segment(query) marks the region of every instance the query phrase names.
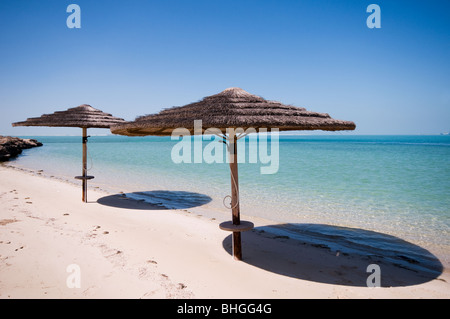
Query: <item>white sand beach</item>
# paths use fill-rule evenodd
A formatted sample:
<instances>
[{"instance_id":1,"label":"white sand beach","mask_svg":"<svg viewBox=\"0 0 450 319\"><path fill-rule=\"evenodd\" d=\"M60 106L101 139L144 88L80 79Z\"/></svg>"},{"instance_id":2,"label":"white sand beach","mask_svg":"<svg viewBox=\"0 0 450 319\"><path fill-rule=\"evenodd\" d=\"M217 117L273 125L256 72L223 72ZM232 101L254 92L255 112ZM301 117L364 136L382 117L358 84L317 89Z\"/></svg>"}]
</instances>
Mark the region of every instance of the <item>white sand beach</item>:
<instances>
[{"instance_id":1,"label":"white sand beach","mask_svg":"<svg viewBox=\"0 0 450 319\"><path fill-rule=\"evenodd\" d=\"M81 188L73 184L6 166L0 166L0 298L247 298L450 298L450 278L448 268L435 278L379 260L375 261L349 254L340 254L321 247L302 243L289 238L277 238L255 230L243 234L243 261L234 261L229 252L229 234L217 227L224 219L206 217L186 210L167 210L153 207L147 204L89 188L88 203L81 202ZM381 267L381 281L392 287L366 287L367 265L375 263ZM109 196L109 205L99 204L97 200ZM79 288L71 280L76 274L79 281Z\"/></svg>"}]
</instances>

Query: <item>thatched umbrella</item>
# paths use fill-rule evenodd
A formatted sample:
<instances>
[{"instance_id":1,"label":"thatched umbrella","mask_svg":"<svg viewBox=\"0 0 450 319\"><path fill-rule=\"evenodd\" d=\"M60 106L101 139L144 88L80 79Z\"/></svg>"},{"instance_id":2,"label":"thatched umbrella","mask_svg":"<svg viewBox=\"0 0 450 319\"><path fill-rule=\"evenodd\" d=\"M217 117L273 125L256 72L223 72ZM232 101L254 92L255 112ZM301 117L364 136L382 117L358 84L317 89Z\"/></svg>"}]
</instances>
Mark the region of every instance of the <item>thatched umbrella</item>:
<instances>
[{"instance_id":1,"label":"thatched umbrella","mask_svg":"<svg viewBox=\"0 0 450 319\"><path fill-rule=\"evenodd\" d=\"M226 131L231 128L240 128L246 131L250 128L258 129L263 128L276 128L281 131L294 130L324 130L328 131L347 130L354 130L356 125L352 122L332 119L328 114L308 111L304 108L287 105L274 101L269 101L238 88L228 88L222 92L205 98L198 102L192 103L185 106L166 109L157 114L139 117L134 121L111 126L111 133L132 136L159 135L171 135L176 128L185 128L192 134L212 133L204 130L208 128L216 128L220 130L222 137L227 144L229 151L231 178L231 198L232 222L226 222L219 225L221 229L233 232L233 256L238 260L242 259L240 231L251 230L253 223L240 221L237 154L237 140L246 134L237 135L235 130ZM202 120L202 131L194 127L194 120Z\"/></svg>"},{"instance_id":2,"label":"thatched umbrella","mask_svg":"<svg viewBox=\"0 0 450 319\"><path fill-rule=\"evenodd\" d=\"M29 118L25 121L12 123L12 126L38 126L61 127L78 127L82 128L82 143L83 147L82 170L82 175L74 178L82 180L82 201L87 202L87 180L94 178L93 176L87 176L87 140L89 136L87 136L87 128L109 128L111 125L125 122L124 119L118 118L94 108L86 104L84 104L77 107L71 108L65 111L58 111L51 114L45 114L39 117Z\"/></svg>"}]
</instances>

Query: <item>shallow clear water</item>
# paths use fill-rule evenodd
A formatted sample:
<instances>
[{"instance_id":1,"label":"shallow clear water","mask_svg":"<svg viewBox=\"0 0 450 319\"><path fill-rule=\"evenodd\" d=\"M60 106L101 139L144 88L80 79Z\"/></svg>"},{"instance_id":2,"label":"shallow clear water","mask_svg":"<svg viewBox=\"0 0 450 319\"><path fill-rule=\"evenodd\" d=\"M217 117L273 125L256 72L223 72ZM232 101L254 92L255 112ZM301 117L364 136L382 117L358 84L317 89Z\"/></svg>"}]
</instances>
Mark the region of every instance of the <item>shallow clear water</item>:
<instances>
[{"instance_id":1,"label":"shallow clear water","mask_svg":"<svg viewBox=\"0 0 450 319\"><path fill-rule=\"evenodd\" d=\"M397 237L420 246L440 256L442 263L449 264L450 249L450 136L280 136L278 173L262 175L259 168L269 165L260 162L248 164L248 136L246 140L246 163L239 163L239 180L241 213L248 216L256 216L280 223L319 225L323 224L377 232ZM115 192L146 192L164 190L199 193L212 199L203 206L229 213L223 203L224 197L230 193L230 176L228 163L173 163L170 152L178 142L166 137L93 136L89 139L88 146L89 151L88 162L89 174L96 177L90 184ZM34 137L44 143L43 147L26 150L12 165L43 171L48 175L62 176L70 179L81 174L81 137ZM210 144L210 140L204 140L203 148ZM159 197L158 201L171 200Z\"/></svg>"}]
</instances>

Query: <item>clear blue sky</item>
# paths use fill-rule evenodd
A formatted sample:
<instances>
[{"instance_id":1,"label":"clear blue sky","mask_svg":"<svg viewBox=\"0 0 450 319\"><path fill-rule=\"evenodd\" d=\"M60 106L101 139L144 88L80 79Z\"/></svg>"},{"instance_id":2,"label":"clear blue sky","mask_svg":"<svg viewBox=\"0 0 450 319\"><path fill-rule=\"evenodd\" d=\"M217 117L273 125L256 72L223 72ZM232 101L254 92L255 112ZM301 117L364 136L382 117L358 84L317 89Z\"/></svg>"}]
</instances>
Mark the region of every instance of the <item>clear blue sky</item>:
<instances>
[{"instance_id":1,"label":"clear blue sky","mask_svg":"<svg viewBox=\"0 0 450 319\"><path fill-rule=\"evenodd\" d=\"M334 118L354 121L357 125L356 134L435 134L450 130L450 1L311 0L307 1L225 0L166 0L162 1L142 0L119 1L89 0L0 0L0 135L52 135L79 134L79 129L25 127L11 128L13 122L83 104L87 104L131 121L138 115L155 113L164 108L183 105L221 91L228 87L238 87L268 99L304 107L310 110L329 113ZM68 29L66 7L73 2L81 7L81 29ZM381 29L368 29L366 7L373 2L381 7ZM97 133L109 133L106 129Z\"/></svg>"}]
</instances>

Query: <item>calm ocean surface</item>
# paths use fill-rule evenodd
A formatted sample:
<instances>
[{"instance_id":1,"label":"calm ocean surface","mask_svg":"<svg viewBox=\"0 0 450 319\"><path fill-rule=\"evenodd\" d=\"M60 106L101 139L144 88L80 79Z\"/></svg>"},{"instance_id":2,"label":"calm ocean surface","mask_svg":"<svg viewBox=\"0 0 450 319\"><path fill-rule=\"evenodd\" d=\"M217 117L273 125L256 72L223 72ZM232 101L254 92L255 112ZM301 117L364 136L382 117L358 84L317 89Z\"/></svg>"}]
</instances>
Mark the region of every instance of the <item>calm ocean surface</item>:
<instances>
[{"instance_id":1,"label":"calm ocean surface","mask_svg":"<svg viewBox=\"0 0 450 319\"><path fill-rule=\"evenodd\" d=\"M408 256L410 264L427 259L427 251L432 252L447 268L450 258L450 136L347 136L339 135L321 136L279 135L279 168L276 174L265 175L260 173L260 167L269 166L260 162L248 163L248 136L246 140L247 163L239 163L239 178L241 215L260 217L278 223L289 223L283 230L293 236L307 236L311 238L326 238L328 246L339 245L349 247L356 243L367 248L390 249L398 256ZM173 163L171 156L172 148L179 142L166 137L92 136L88 143L88 161L89 175L95 175L89 186L98 186L111 192L140 193L150 201L171 207L171 202L176 203L173 207L182 207L184 201L191 204L185 207L198 205L224 212L224 221L231 217L223 202L225 196L230 194L230 176L228 163ZM11 165L42 171L46 174L70 179L81 174L81 137L33 137L44 143L44 147L27 150ZM203 147L210 145L211 141L203 140ZM407 242L415 245L403 245Z\"/></svg>"}]
</instances>

